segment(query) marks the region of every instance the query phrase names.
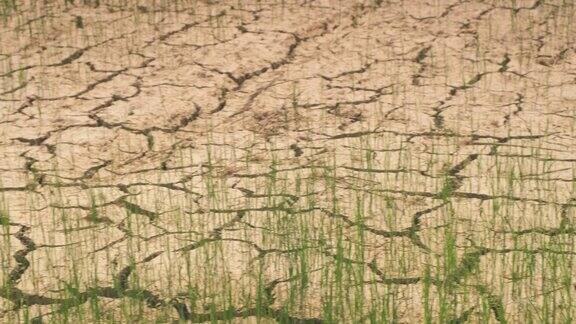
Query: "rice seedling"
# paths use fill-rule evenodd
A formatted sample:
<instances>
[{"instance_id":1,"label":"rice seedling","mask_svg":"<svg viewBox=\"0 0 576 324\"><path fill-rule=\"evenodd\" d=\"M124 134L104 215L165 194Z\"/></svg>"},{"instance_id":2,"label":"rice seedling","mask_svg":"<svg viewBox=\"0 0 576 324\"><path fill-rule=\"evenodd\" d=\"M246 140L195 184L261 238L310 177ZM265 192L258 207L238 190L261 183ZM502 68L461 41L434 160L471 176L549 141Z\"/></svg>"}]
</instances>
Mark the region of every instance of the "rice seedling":
<instances>
[{"instance_id":1,"label":"rice seedling","mask_svg":"<svg viewBox=\"0 0 576 324\"><path fill-rule=\"evenodd\" d=\"M0 0L0 323L402 323L571 323L575 317L574 249L576 197L576 112L574 3L560 0L510 1L342 1L84 0L48 1Z\"/></svg>"}]
</instances>

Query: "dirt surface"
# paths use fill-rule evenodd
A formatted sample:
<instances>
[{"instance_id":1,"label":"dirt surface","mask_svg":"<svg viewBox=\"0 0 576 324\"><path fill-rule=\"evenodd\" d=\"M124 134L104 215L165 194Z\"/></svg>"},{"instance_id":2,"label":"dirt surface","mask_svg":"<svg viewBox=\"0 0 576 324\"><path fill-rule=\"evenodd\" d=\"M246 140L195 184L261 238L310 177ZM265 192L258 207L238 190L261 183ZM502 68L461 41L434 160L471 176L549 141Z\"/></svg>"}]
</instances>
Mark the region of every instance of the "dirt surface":
<instances>
[{"instance_id":1,"label":"dirt surface","mask_svg":"<svg viewBox=\"0 0 576 324\"><path fill-rule=\"evenodd\" d=\"M544 312L547 304L564 305L576 297L572 286L573 266L576 151L576 86L575 7L562 1L413 1L311 1L289 1L91 2L20 1L8 11L0 31L0 187L2 218L2 317L7 321L54 319L72 308L89 310L95 299L109 319L130 317L135 321L207 321L211 319L266 317L272 320L308 323L366 321L386 310L391 321L405 322L456 320L521 322L528 312ZM567 267L551 273L549 260L561 258ZM330 300L343 307L326 316ZM442 299L457 306L442 314ZM145 305L125 314L129 302ZM430 288L430 310L421 304ZM562 310L575 316L574 305ZM529 267L531 275L515 276ZM394 296L387 305L381 296Z\"/></svg>"}]
</instances>

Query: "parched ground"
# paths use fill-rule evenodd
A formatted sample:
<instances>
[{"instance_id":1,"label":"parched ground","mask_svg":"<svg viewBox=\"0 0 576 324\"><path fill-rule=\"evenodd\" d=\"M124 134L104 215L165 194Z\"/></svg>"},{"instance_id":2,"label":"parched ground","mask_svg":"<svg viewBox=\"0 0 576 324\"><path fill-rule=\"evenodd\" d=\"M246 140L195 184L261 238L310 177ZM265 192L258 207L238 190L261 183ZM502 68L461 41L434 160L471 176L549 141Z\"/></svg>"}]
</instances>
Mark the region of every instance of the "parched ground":
<instances>
[{"instance_id":1,"label":"parched ground","mask_svg":"<svg viewBox=\"0 0 576 324\"><path fill-rule=\"evenodd\" d=\"M570 322L576 318L575 260L576 217L576 9L571 0L360 1L312 0L304 1L154 1L98 0L36 1L2 1L0 36L0 248L0 323L158 322L208 322L357 323Z\"/></svg>"}]
</instances>

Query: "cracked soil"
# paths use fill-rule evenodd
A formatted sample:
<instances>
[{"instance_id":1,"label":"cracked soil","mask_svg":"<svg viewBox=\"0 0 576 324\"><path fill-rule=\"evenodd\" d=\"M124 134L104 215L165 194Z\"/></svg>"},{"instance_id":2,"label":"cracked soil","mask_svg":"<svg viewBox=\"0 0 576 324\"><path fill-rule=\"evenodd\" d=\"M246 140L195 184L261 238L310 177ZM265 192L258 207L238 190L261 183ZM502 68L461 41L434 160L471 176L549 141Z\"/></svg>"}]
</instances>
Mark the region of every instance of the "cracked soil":
<instances>
[{"instance_id":1,"label":"cracked soil","mask_svg":"<svg viewBox=\"0 0 576 324\"><path fill-rule=\"evenodd\" d=\"M498 1L494 0L406 0L338 1L334 0L198 1L66 0L58 1L8 0L0 3L0 262L0 323L156 322L360 323L571 322L576 316L576 222L576 9L573 1L549 0Z\"/></svg>"}]
</instances>

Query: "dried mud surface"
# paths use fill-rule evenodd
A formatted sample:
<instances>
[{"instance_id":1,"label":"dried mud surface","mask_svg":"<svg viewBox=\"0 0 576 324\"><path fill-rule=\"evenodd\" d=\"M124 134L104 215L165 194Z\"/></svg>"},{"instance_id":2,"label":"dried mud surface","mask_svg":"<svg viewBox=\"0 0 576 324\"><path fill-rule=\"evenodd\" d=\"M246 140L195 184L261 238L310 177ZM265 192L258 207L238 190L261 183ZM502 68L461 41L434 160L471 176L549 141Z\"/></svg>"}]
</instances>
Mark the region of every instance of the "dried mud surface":
<instances>
[{"instance_id":1,"label":"dried mud surface","mask_svg":"<svg viewBox=\"0 0 576 324\"><path fill-rule=\"evenodd\" d=\"M541 310L552 296L559 305L575 297L571 279L573 268L551 273L548 257L573 259L576 149L576 60L574 7L557 0L519 1L516 6L494 1L311 1L201 1L164 5L140 0L139 5L92 1L87 4L20 2L0 29L0 147L2 246L1 304L3 320L22 320L24 308L36 323L74 308L89 307L95 299L103 304L101 312L116 317L126 299L143 303L140 321L156 318L202 322L212 319L266 317L273 321L309 323L368 320L376 300L393 293L394 319L399 322L422 322L425 288L441 291L458 305L450 316L457 322L482 320L482 307L489 308L489 321L519 321L529 307ZM345 297L339 320L325 318L327 295ZM517 277L514 264L524 267L530 260L533 276ZM285 306L294 287L300 287L296 306ZM442 312L435 296L430 297L435 319ZM448 260L447 242L457 251L455 260Z\"/></svg>"}]
</instances>

